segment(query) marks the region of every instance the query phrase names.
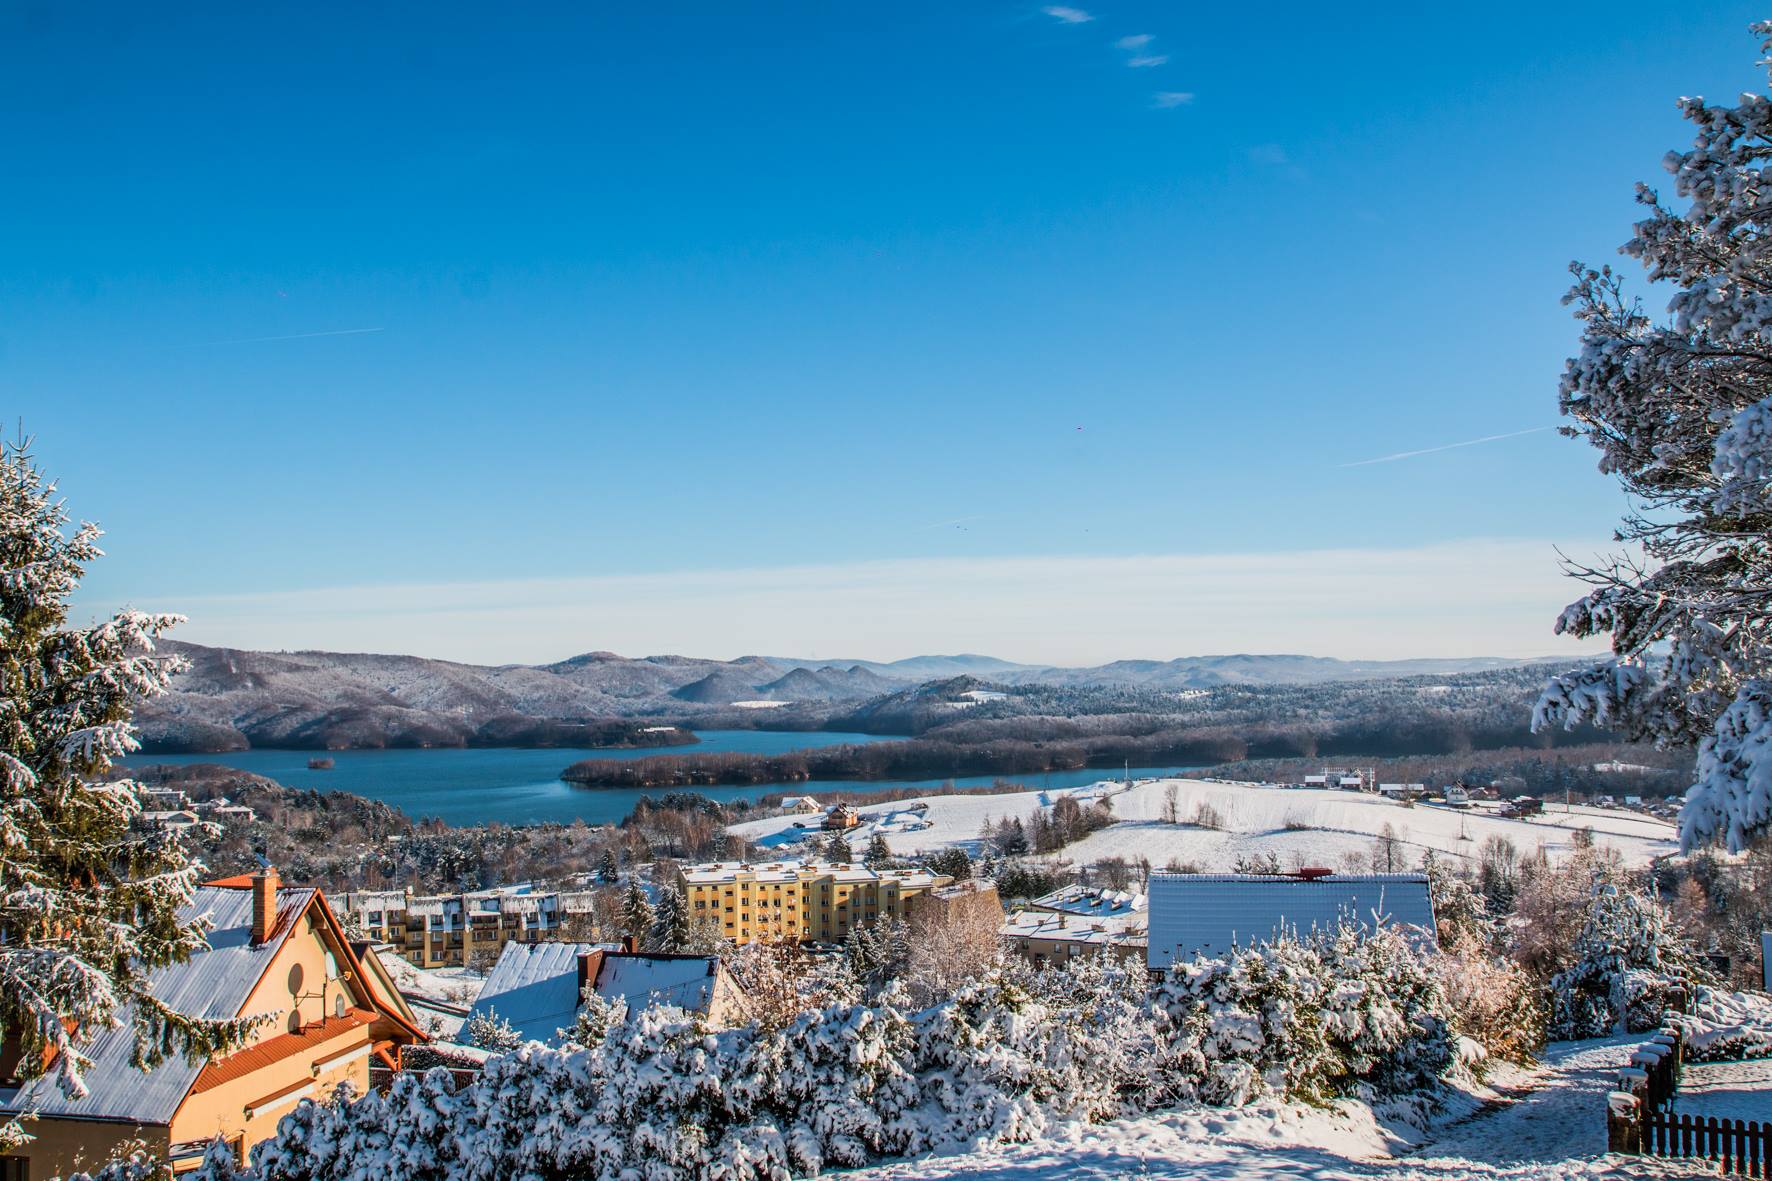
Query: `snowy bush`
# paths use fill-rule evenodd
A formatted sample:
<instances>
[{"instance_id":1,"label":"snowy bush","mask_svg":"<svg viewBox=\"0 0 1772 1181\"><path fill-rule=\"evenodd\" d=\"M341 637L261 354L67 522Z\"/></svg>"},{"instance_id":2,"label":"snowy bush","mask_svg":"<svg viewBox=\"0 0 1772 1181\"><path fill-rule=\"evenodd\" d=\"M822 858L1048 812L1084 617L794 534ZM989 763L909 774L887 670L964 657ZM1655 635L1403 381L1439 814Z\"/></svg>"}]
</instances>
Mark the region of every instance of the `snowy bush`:
<instances>
[{"instance_id":1,"label":"snowy bush","mask_svg":"<svg viewBox=\"0 0 1772 1181\"><path fill-rule=\"evenodd\" d=\"M1347 928L1303 941L1288 937L1235 950L1223 957L1179 965L1155 993L1164 1032L1173 1038L1164 1067L1174 1097L1216 1104L1242 1104L1268 1093L1323 1102L1340 1095L1386 1096L1431 1086L1454 1064L1454 1038L1447 1001L1430 960L1398 933L1383 930L1369 936Z\"/></svg>"},{"instance_id":2,"label":"snowy bush","mask_svg":"<svg viewBox=\"0 0 1772 1181\"><path fill-rule=\"evenodd\" d=\"M1176 967L1157 989L1153 999L1161 1019L1160 1029L1171 1041L1165 1065L1169 1091L1176 1099L1237 1106L1267 1093L1323 1098L1328 1050L1314 1017L1328 985L1315 949L1285 937L1268 943L1239 947L1220 958L1201 957Z\"/></svg>"}]
</instances>

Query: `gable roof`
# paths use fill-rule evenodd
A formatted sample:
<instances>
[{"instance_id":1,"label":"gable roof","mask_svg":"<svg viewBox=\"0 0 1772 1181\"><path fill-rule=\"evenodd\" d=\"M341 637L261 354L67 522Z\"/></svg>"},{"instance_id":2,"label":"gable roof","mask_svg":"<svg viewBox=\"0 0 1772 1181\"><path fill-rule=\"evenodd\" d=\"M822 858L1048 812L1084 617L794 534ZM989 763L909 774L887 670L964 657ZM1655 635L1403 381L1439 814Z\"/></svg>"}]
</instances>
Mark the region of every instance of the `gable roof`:
<instances>
[{"instance_id":1,"label":"gable roof","mask_svg":"<svg viewBox=\"0 0 1772 1181\"><path fill-rule=\"evenodd\" d=\"M1150 877L1148 965L1160 970L1199 954L1222 954L1234 946L1273 939L1281 931L1296 935L1332 930L1344 921L1365 929L1388 924L1412 927L1428 939L1435 937L1435 923L1426 875L1417 873L1320 876L1154 873Z\"/></svg>"},{"instance_id":2,"label":"gable roof","mask_svg":"<svg viewBox=\"0 0 1772 1181\"><path fill-rule=\"evenodd\" d=\"M598 950L607 950L606 945L556 942L529 944L509 942L485 981L469 1015L495 1014L510 1023L525 1040L552 1041L558 1030L573 1024L579 1001L579 956Z\"/></svg>"},{"instance_id":3,"label":"gable roof","mask_svg":"<svg viewBox=\"0 0 1772 1181\"><path fill-rule=\"evenodd\" d=\"M155 997L179 1012L205 1019L235 1019L318 893L310 888L280 888L275 929L263 944L252 943L252 891L227 885L210 884L198 888L179 916L187 922L208 912L214 924L208 935L209 950L193 955L187 962L157 969L148 976L148 986ZM0 1088L0 1112L33 1112L46 1116L168 1124L205 1065L175 1056L149 1072L130 1065L134 1043L130 1010L119 1011L120 1027L100 1031L82 1050L94 1063L85 1073L90 1092L80 1100L66 1098L51 1074L38 1077L16 1087Z\"/></svg>"},{"instance_id":4,"label":"gable roof","mask_svg":"<svg viewBox=\"0 0 1772 1181\"><path fill-rule=\"evenodd\" d=\"M584 956L599 952L595 990L608 999L625 999L635 1010L651 1004L670 1005L690 1011L706 1010L712 1001L717 969L717 956L628 954L610 945L566 943L526 943L508 942L470 1011L479 1015L495 1014L507 1022L526 1040L554 1041L559 1030L572 1025L579 1005L579 961Z\"/></svg>"}]
</instances>

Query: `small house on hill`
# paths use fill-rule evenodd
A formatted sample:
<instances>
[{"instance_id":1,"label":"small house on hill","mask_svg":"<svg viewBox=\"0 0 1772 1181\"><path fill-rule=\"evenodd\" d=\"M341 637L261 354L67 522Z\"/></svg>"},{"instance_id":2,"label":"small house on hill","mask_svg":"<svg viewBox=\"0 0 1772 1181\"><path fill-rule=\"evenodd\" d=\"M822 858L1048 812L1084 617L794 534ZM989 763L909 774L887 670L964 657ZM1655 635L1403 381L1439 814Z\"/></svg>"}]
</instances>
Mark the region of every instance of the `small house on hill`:
<instances>
[{"instance_id":1,"label":"small house on hill","mask_svg":"<svg viewBox=\"0 0 1772 1181\"><path fill-rule=\"evenodd\" d=\"M861 821L856 809L848 805L840 804L832 807L826 811L823 828L827 830L841 831L856 827Z\"/></svg>"},{"instance_id":2,"label":"small house on hill","mask_svg":"<svg viewBox=\"0 0 1772 1181\"><path fill-rule=\"evenodd\" d=\"M800 814L815 814L823 811L823 807L813 796L787 796L782 799L781 804L782 808L787 811Z\"/></svg>"},{"instance_id":3,"label":"small house on hill","mask_svg":"<svg viewBox=\"0 0 1772 1181\"><path fill-rule=\"evenodd\" d=\"M509 943L487 978L471 1010L474 1015L495 1016L508 1022L523 1039L558 1043L558 1031L572 1027L586 988L609 1000L624 1000L632 1010L658 1003L706 1015L711 1025L720 1028L742 1017L742 996L717 956L639 953L608 944L550 943L529 944Z\"/></svg>"},{"instance_id":4,"label":"small house on hill","mask_svg":"<svg viewBox=\"0 0 1772 1181\"><path fill-rule=\"evenodd\" d=\"M368 1090L372 1065L397 1069L401 1048L426 1040L412 1012L382 973L365 971L320 890L282 887L274 870L201 885L180 913L187 921L207 912L213 920L206 947L183 963L157 968L148 979L153 996L175 1009L206 1019L268 1018L250 1044L231 1054L193 1062L177 1055L149 1071L130 1066L134 1037L129 1023L101 1032L82 1048L93 1064L87 1069L88 1095L68 1098L51 1076L0 1078L0 1118L34 1112L30 1141L0 1159L0 1178L46 1178L99 1167L126 1141L142 1140L151 1154L178 1169L194 1167L213 1140L220 1138L240 1154L275 1132L278 1120L303 1098L325 1099L341 1084L350 1083L360 1095ZM0 1071L9 1076L18 1060L16 1043Z\"/></svg>"},{"instance_id":5,"label":"small house on hill","mask_svg":"<svg viewBox=\"0 0 1772 1181\"><path fill-rule=\"evenodd\" d=\"M1333 930L1344 923L1368 930L1381 926L1403 926L1427 943L1436 937L1435 921L1425 873L1343 875L1324 870L1304 870L1297 873L1268 875L1153 873L1149 884L1148 967L1158 972L1202 954L1217 956L1236 946L1270 940L1283 933L1295 936Z\"/></svg>"}]
</instances>

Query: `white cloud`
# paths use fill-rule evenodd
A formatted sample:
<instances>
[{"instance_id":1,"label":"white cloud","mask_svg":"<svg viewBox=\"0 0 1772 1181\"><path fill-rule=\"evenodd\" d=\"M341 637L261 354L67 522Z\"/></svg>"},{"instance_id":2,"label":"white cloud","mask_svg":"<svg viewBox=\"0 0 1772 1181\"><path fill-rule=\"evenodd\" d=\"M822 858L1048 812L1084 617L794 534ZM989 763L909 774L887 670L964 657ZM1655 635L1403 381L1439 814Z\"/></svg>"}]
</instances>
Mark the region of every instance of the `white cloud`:
<instances>
[{"instance_id":1,"label":"white cloud","mask_svg":"<svg viewBox=\"0 0 1772 1181\"><path fill-rule=\"evenodd\" d=\"M1119 38L1115 43L1117 48L1127 51L1130 55L1126 63L1130 68L1141 68L1164 65L1169 59L1168 55L1144 52L1154 39L1153 34L1141 33Z\"/></svg>"},{"instance_id":2,"label":"white cloud","mask_svg":"<svg viewBox=\"0 0 1772 1181\"><path fill-rule=\"evenodd\" d=\"M1041 11L1045 14L1067 24L1077 24L1090 22L1095 18L1088 12L1077 8L1059 5L1044 6Z\"/></svg>"},{"instance_id":3,"label":"white cloud","mask_svg":"<svg viewBox=\"0 0 1772 1181\"><path fill-rule=\"evenodd\" d=\"M909 559L829 565L415 585L342 587L220 596L163 595L133 605L190 616L175 635L194 642L254 648L397 652L491 663L547 661L598 648L639 655L669 652L728 658L750 653L891 659L926 652L979 651L1019 660L1075 665L1118 659L1238 652L1290 652L1358 658L1471 655L1524 656L1575 650L1550 634L1555 613L1581 589L1561 575L1551 539L1450 542L1416 548L1230 554ZM1607 550L1606 543L1565 542L1563 549L1577 556ZM100 613L116 605L92 603L82 609Z\"/></svg>"},{"instance_id":4,"label":"white cloud","mask_svg":"<svg viewBox=\"0 0 1772 1181\"><path fill-rule=\"evenodd\" d=\"M1191 104L1195 98L1195 94L1191 92L1167 91L1161 91L1154 94L1152 98L1152 106L1158 109L1171 109Z\"/></svg>"}]
</instances>

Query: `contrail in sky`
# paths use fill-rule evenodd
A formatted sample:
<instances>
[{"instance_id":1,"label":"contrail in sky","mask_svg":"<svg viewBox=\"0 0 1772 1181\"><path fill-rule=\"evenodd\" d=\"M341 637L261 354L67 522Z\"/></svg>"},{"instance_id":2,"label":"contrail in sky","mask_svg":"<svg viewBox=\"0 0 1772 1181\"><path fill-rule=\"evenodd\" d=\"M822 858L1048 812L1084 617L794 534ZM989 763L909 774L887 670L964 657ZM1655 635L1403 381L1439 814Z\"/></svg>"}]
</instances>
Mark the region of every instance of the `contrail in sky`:
<instances>
[{"instance_id":1,"label":"contrail in sky","mask_svg":"<svg viewBox=\"0 0 1772 1181\"><path fill-rule=\"evenodd\" d=\"M972 521L986 518L992 514L978 514L949 520L930 523L916 527L910 531L917 532L949 526L953 526Z\"/></svg>"},{"instance_id":2,"label":"contrail in sky","mask_svg":"<svg viewBox=\"0 0 1772 1181\"><path fill-rule=\"evenodd\" d=\"M1422 449L1402 452L1374 458L1339 464L1338 467L1344 468L1385 463L1460 448L1513 438L1554 429L1548 425L1519 431L1494 435Z\"/></svg>"},{"instance_id":3,"label":"contrail in sky","mask_svg":"<svg viewBox=\"0 0 1772 1181\"><path fill-rule=\"evenodd\" d=\"M205 345L225 345L282 341L311 338L377 333L385 330L382 326L301 333L295 334L206 342Z\"/></svg>"}]
</instances>

